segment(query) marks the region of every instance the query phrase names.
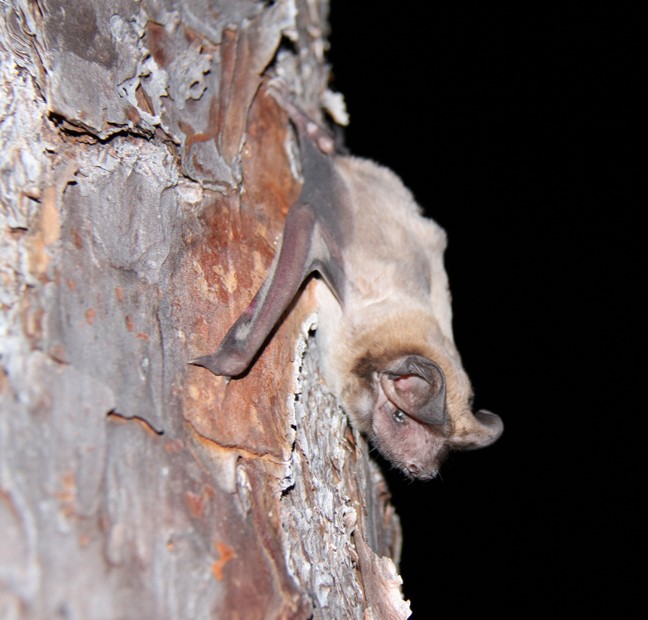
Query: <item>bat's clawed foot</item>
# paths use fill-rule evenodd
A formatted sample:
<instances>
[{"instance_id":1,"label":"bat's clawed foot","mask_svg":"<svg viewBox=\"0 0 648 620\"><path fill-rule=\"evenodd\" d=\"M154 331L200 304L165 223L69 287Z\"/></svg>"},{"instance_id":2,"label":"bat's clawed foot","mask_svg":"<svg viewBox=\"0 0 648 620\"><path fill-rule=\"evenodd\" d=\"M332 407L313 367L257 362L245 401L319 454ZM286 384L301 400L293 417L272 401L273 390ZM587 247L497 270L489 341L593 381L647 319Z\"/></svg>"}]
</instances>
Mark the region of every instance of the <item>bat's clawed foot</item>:
<instances>
[{"instance_id":1,"label":"bat's clawed foot","mask_svg":"<svg viewBox=\"0 0 648 620\"><path fill-rule=\"evenodd\" d=\"M277 77L270 80L268 87L268 92L287 113L294 124L302 135L306 136L317 145L320 151L327 155L331 155L335 153L335 140L331 133L325 128L316 122L300 107L295 103L287 84L282 78Z\"/></svg>"},{"instance_id":2,"label":"bat's clawed foot","mask_svg":"<svg viewBox=\"0 0 648 620\"><path fill-rule=\"evenodd\" d=\"M292 96L288 84L284 78L275 75L267 81L268 92L277 102L280 106L285 108L286 101L292 101Z\"/></svg>"}]
</instances>

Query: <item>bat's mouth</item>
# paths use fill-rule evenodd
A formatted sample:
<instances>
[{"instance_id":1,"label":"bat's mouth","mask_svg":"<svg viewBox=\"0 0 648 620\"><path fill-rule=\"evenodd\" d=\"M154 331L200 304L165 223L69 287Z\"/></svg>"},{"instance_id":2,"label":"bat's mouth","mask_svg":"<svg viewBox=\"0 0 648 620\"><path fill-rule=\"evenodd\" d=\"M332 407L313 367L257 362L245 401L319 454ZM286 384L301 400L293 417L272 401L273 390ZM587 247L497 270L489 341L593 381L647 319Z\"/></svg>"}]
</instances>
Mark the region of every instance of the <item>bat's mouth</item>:
<instances>
[{"instance_id":1,"label":"bat's mouth","mask_svg":"<svg viewBox=\"0 0 648 620\"><path fill-rule=\"evenodd\" d=\"M404 475L413 480L428 481L434 479L437 475L439 470L436 468L431 471L421 471L417 464L411 464L408 466L404 466L401 470Z\"/></svg>"},{"instance_id":2,"label":"bat's mouth","mask_svg":"<svg viewBox=\"0 0 648 620\"><path fill-rule=\"evenodd\" d=\"M400 468L403 473L409 478L424 481L434 479L438 474L442 464L450 450L447 442L443 441L436 449L429 451L425 462L414 460L402 464Z\"/></svg>"}]
</instances>

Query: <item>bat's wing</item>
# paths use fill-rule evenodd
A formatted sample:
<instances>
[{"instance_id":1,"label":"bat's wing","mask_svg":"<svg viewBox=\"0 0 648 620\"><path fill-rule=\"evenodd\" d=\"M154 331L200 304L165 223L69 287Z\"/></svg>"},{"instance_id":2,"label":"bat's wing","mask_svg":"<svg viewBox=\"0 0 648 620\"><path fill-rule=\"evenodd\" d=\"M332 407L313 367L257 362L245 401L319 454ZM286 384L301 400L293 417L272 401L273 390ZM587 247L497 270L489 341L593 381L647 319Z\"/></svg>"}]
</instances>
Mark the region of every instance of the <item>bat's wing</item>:
<instances>
[{"instance_id":1,"label":"bat's wing","mask_svg":"<svg viewBox=\"0 0 648 620\"><path fill-rule=\"evenodd\" d=\"M348 218L345 212L344 196L336 170L332 139L323 128L312 122L286 95L285 88L272 91L273 95L287 111L299 134L304 183L299 201L292 206L286 219L280 253L265 281L248 307L231 328L214 354L201 357L190 362L208 369L217 375L232 377L240 375L247 369L273 329L294 298L306 278L315 271L319 272L341 303L343 299L344 275L342 248L348 236Z\"/></svg>"},{"instance_id":2,"label":"bat's wing","mask_svg":"<svg viewBox=\"0 0 648 620\"><path fill-rule=\"evenodd\" d=\"M245 372L275 326L294 298L306 278L315 271L319 272L340 302L343 297L343 268L341 254L335 232L326 225L326 218L320 217L317 206L300 201L291 207L286 220L280 253L265 281L248 307L233 325L214 354L197 358L190 363L208 368L213 374L231 377L237 376Z\"/></svg>"}]
</instances>

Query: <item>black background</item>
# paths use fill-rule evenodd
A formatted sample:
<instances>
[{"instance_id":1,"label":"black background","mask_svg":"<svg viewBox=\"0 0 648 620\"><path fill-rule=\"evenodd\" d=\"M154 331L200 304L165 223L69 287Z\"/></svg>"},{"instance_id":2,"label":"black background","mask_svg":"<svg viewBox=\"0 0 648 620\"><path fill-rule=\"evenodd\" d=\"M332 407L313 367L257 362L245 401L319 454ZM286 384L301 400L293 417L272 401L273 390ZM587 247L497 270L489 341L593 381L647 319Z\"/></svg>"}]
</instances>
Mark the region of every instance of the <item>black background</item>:
<instances>
[{"instance_id":1,"label":"black background","mask_svg":"<svg viewBox=\"0 0 648 620\"><path fill-rule=\"evenodd\" d=\"M520 3L515 8L464 1L441 7L426 2L362 3L332 0L330 60L333 68L333 88L343 92L352 119L345 140L352 153L383 163L399 174L429 215L446 229L450 241L445 260L453 296L455 339L476 392L476 406L499 412L506 425L498 444L481 451L454 454L446 461L440 478L428 483L410 483L395 472L387 472L405 535L401 571L414 619L460 617L489 612L502 617L543 618L572 613L626 617L645 591L645 446L644 421L645 297L644 224L639 222L639 171L646 145L638 136L646 110L636 112L645 71L640 71L639 17L600 2Z\"/></svg>"}]
</instances>

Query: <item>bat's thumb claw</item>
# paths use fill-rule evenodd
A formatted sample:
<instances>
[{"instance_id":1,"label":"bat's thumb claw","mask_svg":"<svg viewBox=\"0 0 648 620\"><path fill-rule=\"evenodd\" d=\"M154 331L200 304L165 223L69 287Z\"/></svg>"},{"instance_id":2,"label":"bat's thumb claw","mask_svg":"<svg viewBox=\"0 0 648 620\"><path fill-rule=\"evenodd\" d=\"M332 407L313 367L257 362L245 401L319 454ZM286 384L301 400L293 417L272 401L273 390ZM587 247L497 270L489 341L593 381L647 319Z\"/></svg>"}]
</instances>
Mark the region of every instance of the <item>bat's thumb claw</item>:
<instances>
[{"instance_id":1,"label":"bat's thumb claw","mask_svg":"<svg viewBox=\"0 0 648 620\"><path fill-rule=\"evenodd\" d=\"M249 365L249 360L244 356L237 352L225 352L221 349L216 353L196 358L187 363L203 367L207 369L215 375L230 378L238 376L244 373L247 369Z\"/></svg>"},{"instance_id":2,"label":"bat's thumb claw","mask_svg":"<svg viewBox=\"0 0 648 620\"><path fill-rule=\"evenodd\" d=\"M218 360L217 356L213 355L206 355L194 359L188 362L188 364L203 367L209 370L216 375L222 376L224 373L219 370Z\"/></svg>"}]
</instances>

